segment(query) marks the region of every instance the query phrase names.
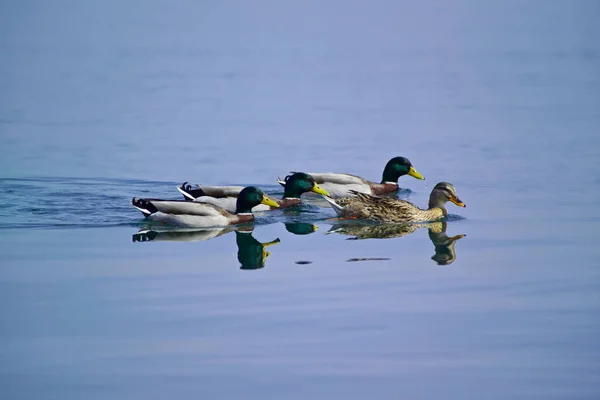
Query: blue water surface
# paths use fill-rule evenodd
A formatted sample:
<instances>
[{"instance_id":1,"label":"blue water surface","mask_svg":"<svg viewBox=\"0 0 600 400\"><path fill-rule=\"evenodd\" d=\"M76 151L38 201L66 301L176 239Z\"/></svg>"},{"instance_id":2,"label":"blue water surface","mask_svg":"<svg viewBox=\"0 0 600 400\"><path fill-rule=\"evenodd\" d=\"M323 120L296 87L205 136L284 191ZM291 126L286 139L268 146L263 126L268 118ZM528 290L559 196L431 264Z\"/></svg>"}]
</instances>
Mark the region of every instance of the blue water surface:
<instances>
[{"instance_id":1,"label":"blue water surface","mask_svg":"<svg viewBox=\"0 0 600 400\"><path fill-rule=\"evenodd\" d=\"M64 0L45 2L8 0L0 3L0 393L2 399L161 399L166 397L216 399L355 399L374 398L597 399L600 395L600 278L598 241L600 184L600 6L596 1L556 2L541 1L321 2L230 1L216 2L116 1L88 2ZM338 223L332 210L313 198L299 209L259 214L255 224L238 229L174 232L149 226L130 204L132 196L182 199L175 187L182 183L257 185L276 197L283 193L274 180L292 171L343 171L379 181L387 159L407 156L427 180L401 177L402 197L424 207L433 186L440 181L452 182L467 208L448 207L452 215L447 224L399 232Z\"/></svg>"}]
</instances>

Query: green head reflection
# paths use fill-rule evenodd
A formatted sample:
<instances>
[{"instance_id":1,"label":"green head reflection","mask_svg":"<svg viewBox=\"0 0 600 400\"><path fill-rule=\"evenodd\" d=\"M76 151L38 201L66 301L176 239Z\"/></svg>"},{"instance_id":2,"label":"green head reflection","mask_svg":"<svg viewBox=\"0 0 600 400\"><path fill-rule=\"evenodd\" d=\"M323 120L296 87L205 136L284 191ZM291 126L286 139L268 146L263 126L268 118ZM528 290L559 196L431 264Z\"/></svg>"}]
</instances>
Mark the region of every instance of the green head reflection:
<instances>
[{"instance_id":1,"label":"green head reflection","mask_svg":"<svg viewBox=\"0 0 600 400\"><path fill-rule=\"evenodd\" d=\"M266 260L270 254L266 249L266 247L279 243L280 239L278 238L272 241L263 244L253 237L251 232L235 231L236 237L236 242L238 249L237 257L241 265L241 269L247 270L251 270L263 268Z\"/></svg>"},{"instance_id":2,"label":"green head reflection","mask_svg":"<svg viewBox=\"0 0 600 400\"><path fill-rule=\"evenodd\" d=\"M284 223L287 231L296 235L305 235L314 233L319 228L315 225L310 223L292 222L294 223Z\"/></svg>"}]
</instances>

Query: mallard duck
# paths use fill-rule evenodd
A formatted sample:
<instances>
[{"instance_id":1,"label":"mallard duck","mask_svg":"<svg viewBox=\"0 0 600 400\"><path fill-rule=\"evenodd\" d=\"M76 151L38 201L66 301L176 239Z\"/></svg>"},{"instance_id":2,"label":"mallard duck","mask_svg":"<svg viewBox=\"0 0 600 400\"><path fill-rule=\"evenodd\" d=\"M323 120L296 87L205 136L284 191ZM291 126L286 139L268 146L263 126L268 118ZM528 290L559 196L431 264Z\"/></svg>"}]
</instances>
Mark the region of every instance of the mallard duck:
<instances>
[{"instance_id":1,"label":"mallard duck","mask_svg":"<svg viewBox=\"0 0 600 400\"><path fill-rule=\"evenodd\" d=\"M142 212L145 217L153 221L174 225L189 227L204 227L225 226L254 221L254 217L251 211L257 204L263 204L277 208L277 202L265 195L260 189L251 186L243 189L237 199L235 213L230 212L220 207L208 203L190 202L183 200L138 199L134 197L131 204Z\"/></svg>"},{"instance_id":2,"label":"mallard duck","mask_svg":"<svg viewBox=\"0 0 600 400\"><path fill-rule=\"evenodd\" d=\"M402 175L410 175L417 179L423 180L425 178L421 174L417 172L408 159L404 157L395 157L388 161L382 173L382 178L380 183L369 181L361 177L349 174L339 173L309 173L320 186L326 191L330 193L330 197L335 198L351 196L351 191L359 192L376 195L391 193L399 189L398 180ZM278 178L277 182L286 187L286 182Z\"/></svg>"},{"instance_id":3,"label":"mallard duck","mask_svg":"<svg viewBox=\"0 0 600 400\"><path fill-rule=\"evenodd\" d=\"M353 192L357 196L338 199L333 199L324 195L326 200L330 203L338 215L344 218L373 220L381 222L408 223L434 221L444 218L448 214L444 204L449 201L460 207L467 207L457 196L455 189L450 183L444 182L440 182L433 189L430 196L428 209L424 210L407 201L393 198L376 196L358 192Z\"/></svg>"},{"instance_id":4,"label":"mallard duck","mask_svg":"<svg viewBox=\"0 0 600 400\"><path fill-rule=\"evenodd\" d=\"M186 182L177 188L184 196L188 200L197 202L213 204L223 208L231 212L235 212L237 197L243 188L238 186L191 186ZM311 191L315 193L328 196L330 194L321 188L310 175L301 172L297 172L290 175L285 178L285 188L283 196L281 200L275 200L280 208L290 207L301 203L300 197L303 194ZM273 207L263 204L253 207L252 212L272 209Z\"/></svg>"}]
</instances>

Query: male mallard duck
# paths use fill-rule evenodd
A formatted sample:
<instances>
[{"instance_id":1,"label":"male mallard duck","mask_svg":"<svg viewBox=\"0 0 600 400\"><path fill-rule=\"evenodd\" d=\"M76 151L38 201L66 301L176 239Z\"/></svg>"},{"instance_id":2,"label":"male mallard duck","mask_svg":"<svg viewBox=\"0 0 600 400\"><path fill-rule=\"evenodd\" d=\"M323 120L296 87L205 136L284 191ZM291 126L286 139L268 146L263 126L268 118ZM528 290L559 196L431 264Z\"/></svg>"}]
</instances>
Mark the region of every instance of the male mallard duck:
<instances>
[{"instance_id":1,"label":"male mallard duck","mask_svg":"<svg viewBox=\"0 0 600 400\"><path fill-rule=\"evenodd\" d=\"M197 202L213 204L223 208L231 212L235 211L237 198L243 187L235 186L198 186L193 187L186 182L177 188L184 196L188 200ZM300 197L304 193L311 191L315 193L328 196L330 194L321 188L315 182L312 176L301 172L297 172L290 175L285 178L285 188L283 196L281 200L275 200L280 208L290 207L301 203ZM253 208L252 211L263 211L272 209L272 207L262 204Z\"/></svg>"},{"instance_id":2,"label":"male mallard duck","mask_svg":"<svg viewBox=\"0 0 600 400\"><path fill-rule=\"evenodd\" d=\"M225 226L254 221L254 217L251 211L253 207L259 204L264 204L273 207L279 207L275 201L264 194L260 189L251 186L245 188L240 192L236 202L236 208L234 214L220 207L208 203L190 202L179 200L138 199L132 198L132 205L142 212L145 217L153 221L182 226L191 227L202 227Z\"/></svg>"},{"instance_id":3,"label":"male mallard duck","mask_svg":"<svg viewBox=\"0 0 600 400\"><path fill-rule=\"evenodd\" d=\"M350 196L352 191L376 195L390 193L398 190L398 179L402 176L407 174L417 179L425 179L422 175L418 173L407 158L403 157L396 157L389 160L383 171L381 183L372 182L361 177L349 174L337 173L309 173L314 179L317 184L320 184L323 189L330 193L329 197L336 198ZM286 186L286 181L277 180L282 186Z\"/></svg>"},{"instance_id":4,"label":"male mallard duck","mask_svg":"<svg viewBox=\"0 0 600 400\"><path fill-rule=\"evenodd\" d=\"M326 200L330 203L338 215L344 218L376 220L374 221L399 223L404 222L408 223L434 221L441 219L448 215L445 206L446 202L450 201L460 207L467 207L457 196L455 189L450 183L444 182L440 182L433 189L430 196L428 209L424 210L407 201L393 198L376 196L358 192L353 192L357 197L350 197L334 200L328 197L324 196Z\"/></svg>"}]
</instances>

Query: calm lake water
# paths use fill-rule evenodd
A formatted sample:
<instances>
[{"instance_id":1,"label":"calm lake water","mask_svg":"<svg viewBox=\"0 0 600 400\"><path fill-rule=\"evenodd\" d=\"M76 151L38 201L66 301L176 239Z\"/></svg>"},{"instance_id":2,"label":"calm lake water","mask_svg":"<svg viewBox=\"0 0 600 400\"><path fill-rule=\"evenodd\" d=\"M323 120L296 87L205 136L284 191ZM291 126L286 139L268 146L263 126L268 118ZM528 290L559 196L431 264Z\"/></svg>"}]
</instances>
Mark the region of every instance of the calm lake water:
<instances>
[{"instance_id":1,"label":"calm lake water","mask_svg":"<svg viewBox=\"0 0 600 400\"><path fill-rule=\"evenodd\" d=\"M600 397L600 209L600 6L596 1L409 2L217 2L116 1L88 2L60 0L51 2L7 1L0 3L0 397L4 399L157 399L168 398L237 399L398 399L596 399ZM336 224L332 210L315 201L296 209L258 215L256 223L237 231L168 232L150 230L130 203L131 196L181 198L174 186L183 183L258 185L275 196L282 194L274 179L291 171L351 172L377 181L388 158L405 155L427 179L401 178L402 197L425 207L431 188L439 181L453 182L467 209L449 206L449 222L400 233Z\"/></svg>"}]
</instances>

